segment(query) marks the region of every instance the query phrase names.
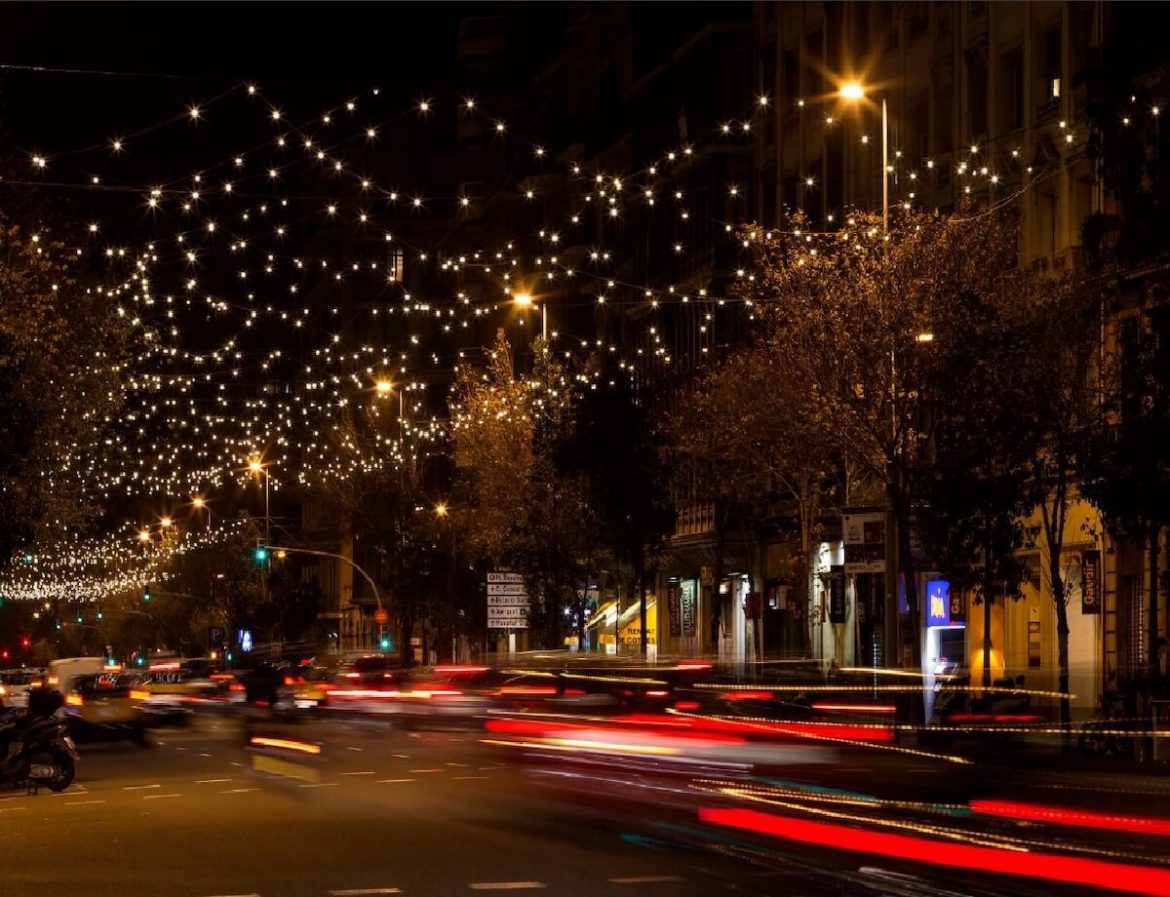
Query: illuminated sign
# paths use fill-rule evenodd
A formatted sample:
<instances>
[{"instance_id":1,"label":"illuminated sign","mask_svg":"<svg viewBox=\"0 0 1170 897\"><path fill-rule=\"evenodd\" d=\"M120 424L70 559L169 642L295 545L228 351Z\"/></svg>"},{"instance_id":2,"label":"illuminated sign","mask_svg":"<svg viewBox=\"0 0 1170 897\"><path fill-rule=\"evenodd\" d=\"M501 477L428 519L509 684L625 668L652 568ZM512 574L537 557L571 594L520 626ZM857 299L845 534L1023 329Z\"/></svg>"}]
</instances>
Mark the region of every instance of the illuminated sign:
<instances>
[{"instance_id":1,"label":"illuminated sign","mask_svg":"<svg viewBox=\"0 0 1170 897\"><path fill-rule=\"evenodd\" d=\"M928 580L926 589L927 611L927 627L947 627L951 625L950 585L948 580Z\"/></svg>"}]
</instances>

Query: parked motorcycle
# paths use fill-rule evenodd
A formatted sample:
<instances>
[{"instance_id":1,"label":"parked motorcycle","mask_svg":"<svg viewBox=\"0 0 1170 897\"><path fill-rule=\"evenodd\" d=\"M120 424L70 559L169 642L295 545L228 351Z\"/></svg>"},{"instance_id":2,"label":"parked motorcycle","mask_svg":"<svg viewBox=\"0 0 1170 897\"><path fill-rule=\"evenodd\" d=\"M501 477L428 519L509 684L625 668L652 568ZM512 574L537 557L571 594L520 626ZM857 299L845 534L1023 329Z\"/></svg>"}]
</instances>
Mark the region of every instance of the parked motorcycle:
<instances>
[{"instance_id":1,"label":"parked motorcycle","mask_svg":"<svg viewBox=\"0 0 1170 897\"><path fill-rule=\"evenodd\" d=\"M79 756L72 740L67 733L65 721L55 715L65 702L60 692L53 689L39 688L30 692L28 709L9 711L0 718L0 785L10 784L35 790L42 786L54 792L64 791L73 781Z\"/></svg>"}]
</instances>

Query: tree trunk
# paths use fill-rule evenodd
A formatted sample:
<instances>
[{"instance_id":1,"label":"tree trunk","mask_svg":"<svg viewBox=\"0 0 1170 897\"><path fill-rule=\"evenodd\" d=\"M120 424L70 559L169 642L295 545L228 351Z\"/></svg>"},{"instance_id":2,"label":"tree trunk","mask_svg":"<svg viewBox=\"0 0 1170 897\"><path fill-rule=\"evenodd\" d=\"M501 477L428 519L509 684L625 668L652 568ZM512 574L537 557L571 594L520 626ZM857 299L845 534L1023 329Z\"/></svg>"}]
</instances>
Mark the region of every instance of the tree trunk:
<instances>
[{"instance_id":1,"label":"tree trunk","mask_svg":"<svg viewBox=\"0 0 1170 897\"><path fill-rule=\"evenodd\" d=\"M645 571L645 560L644 553L639 547L634 553L634 575L637 598L640 603L640 652L643 658L647 656L648 636L648 610L644 587Z\"/></svg>"},{"instance_id":2,"label":"tree trunk","mask_svg":"<svg viewBox=\"0 0 1170 897\"><path fill-rule=\"evenodd\" d=\"M897 530L898 571L901 576L908 606L911 652L910 664L913 669L921 666L921 650L920 611L912 559L910 521L910 499L900 484L901 474L896 482L892 476L888 488L893 509L895 526ZM896 645L894 649L901 650L901 645ZM894 612L897 613L896 599Z\"/></svg>"},{"instance_id":3,"label":"tree trunk","mask_svg":"<svg viewBox=\"0 0 1170 897\"><path fill-rule=\"evenodd\" d=\"M1147 544L1148 556L1148 564L1150 583L1148 591L1149 664L1152 677L1150 682L1155 682L1160 673L1157 645L1160 634L1158 626L1158 619L1159 589L1158 585L1159 567L1159 546L1160 528L1155 524L1150 531Z\"/></svg>"},{"instance_id":4,"label":"tree trunk","mask_svg":"<svg viewBox=\"0 0 1170 897\"><path fill-rule=\"evenodd\" d=\"M811 553L812 525L812 513L806 500L801 500L799 504L800 524L800 550L796 565L796 573L797 581L800 585L798 596L802 608L800 620L801 634L801 649L804 657L812 657L810 624L812 601L812 586L809 560Z\"/></svg>"},{"instance_id":5,"label":"tree trunk","mask_svg":"<svg viewBox=\"0 0 1170 897\"><path fill-rule=\"evenodd\" d=\"M1060 553L1053 553L1050 546L1050 557L1049 561L1054 603L1057 617L1058 661L1058 690L1061 694L1060 703L1060 721L1063 732L1062 736L1066 750L1070 745L1071 708L1069 694L1069 628L1065 586L1060 569Z\"/></svg>"},{"instance_id":6,"label":"tree trunk","mask_svg":"<svg viewBox=\"0 0 1170 897\"><path fill-rule=\"evenodd\" d=\"M985 588L983 598L983 624L984 628L983 639L983 653L982 684L985 690L992 687L992 667L991 662L992 640L991 634L992 618L991 606L992 602L991 594Z\"/></svg>"},{"instance_id":7,"label":"tree trunk","mask_svg":"<svg viewBox=\"0 0 1170 897\"><path fill-rule=\"evenodd\" d=\"M715 504L715 563L713 573L710 614L710 626L713 652L718 654L721 640L722 603L719 588L723 576L726 533L726 523L721 503L717 500Z\"/></svg>"},{"instance_id":8,"label":"tree trunk","mask_svg":"<svg viewBox=\"0 0 1170 897\"><path fill-rule=\"evenodd\" d=\"M411 639L415 620L412 615L399 614L399 623L400 636L398 649L399 661L400 666L409 667L413 665L413 655L411 647Z\"/></svg>"}]
</instances>

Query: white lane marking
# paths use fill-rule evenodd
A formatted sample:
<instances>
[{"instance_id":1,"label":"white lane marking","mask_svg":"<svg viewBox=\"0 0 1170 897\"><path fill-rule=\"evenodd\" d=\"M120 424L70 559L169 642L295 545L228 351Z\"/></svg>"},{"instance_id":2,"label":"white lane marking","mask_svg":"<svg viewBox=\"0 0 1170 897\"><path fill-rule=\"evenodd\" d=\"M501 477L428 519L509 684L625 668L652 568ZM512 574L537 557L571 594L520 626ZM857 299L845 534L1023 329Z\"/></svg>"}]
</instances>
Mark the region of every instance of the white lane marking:
<instances>
[{"instance_id":1,"label":"white lane marking","mask_svg":"<svg viewBox=\"0 0 1170 897\"><path fill-rule=\"evenodd\" d=\"M0 808L0 813L6 812L19 811L25 810L28 808L25 806L18 806L12 807ZM67 803L66 805L71 805Z\"/></svg>"},{"instance_id":2,"label":"white lane marking","mask_svg":"<svg viewBox=\"0 0 1170 897\"><path fill-rule=\"evenodd\" d=\"M149 784L145 785L123 786L122 790L130 791L139 790L148 790L161 788L161 784Z\"/></svg>"},{"instance_id":3,"label":"white lane marking","mask_svg":"<svg viewBox=\"0 0 1170 897\"><path fill-rule=\"evenodd\" d=\"M420 769L414 769L408 770L412 773L440 773L446 771L442 768L422 768Z\"/></svg>"},{"instance_id":4,"label":"white lane marking","mask_svg":"<svg viewBox=\"0 0 1170 897\"><path fill-rule=\"evenodd\" d=\"M387 779L378 780L377 783L398 783L413 782L417 780L414 778L389 778Z\"/></svg>"},{"instance_id":5,"label":"white lane marking","mask_svg":"<svg viewBox=\"0 0 1170 897\"><path fill-rule=\"evenodd\" d=\"M195 780L195 784L210 784L225 783L233 780L230 778L218 778L214 779Z\"/></svg>"},{"instance_id":6,"label":"white lane marking","mask_svg":"<svg viewBox=\"0 0 1170 897\"><path fill-rule=\"evenodd\" d=\"M476 776L468 775L466 776L456 776L451 779L455 781L466 780L479 780L490 779L490 776Z\"/></svg>"},{"instance_id":7,"label":"white lane marking","mask_svg":"<svg viewBox=\"0 0 1170 897\"><path fill-rule=\"evenodd\" d=\"M211 753L201 752L200 755L202 757L209 758L213 756Z\"/></svg>"},{"instance_id":8,"label":"white lane marking","mask_svg":"<svg viewBox=\"0 0 1170 897\"><path fill-rule=\"evenodd\" d=\"M243 894L221 895L212 895L212 897L262 897L258 893L252 892L254 893Z\"/></svg>"},{"instance_id":9,"label":"white lane marking","mask_svg":"<svg viewBox=\"0 0 1170 897\"><path fill-rule=\"evenodd\" d=\"M68 801L63 805L68 806L73 806L97 804L107 802L103 799L94 799L92 800L76 801L68 802Z\"/></svg>"},{"instance_id":10,"label":"white lane marking","mask_svg":"<svg viewBox=\"0 0 1170 897\"><path fill-rule=\"evenodd\" d=\"M347 746L347 750L355 752L362 752L364 749L361 747Z\"/></svg>"},{"instance_id":11,"label":"white lane marking","mask_svg":"<svg viewBox=\"0 0 1170 897\"><path fill-rule=\"evenodd\" d=\"M628 877L610 878L609 881L616 884L642 884L657 883L678 882L683 881L682 877L673 875L649 875L645 876L634 876Z\"/></svg>"},{"instance_id":12,"label":"white lane marking","mask_svg":"<svg viewBox=\"0 0 1170 897\"><path fill-rule=\"evenodd\" d=\"M343 772L339 775L346 776L371 776L376 773L373 771L355 771L351 772Z\"/></svg>"},{"instance_id":13,"label":"white lane marking","mask_svg":"<svg viewBox=\"0 0 1170 897\"><path fill-rule=\"evenodd\" d=\"M254 792L261 789L256 788L233 788L235 789L221 790L220 794L233 794Z\"/></svg>"},{"instance_id":14,"label":"white lane marking","mask_svg":"<svg viewBox=\"0 0 1170 897\"><path fill-rule=\"evenodd\" d=\"M448 761L445 766L452 767L466 768L469 764L464 763L452 762Z\"/></svg>"},{"instance_id":15,"label":"white lane marking","mask_svg":"<svg viewBox=\"0 0 1170 897\"><path fill-rule=\"evenodd\" d=\"M241 767L243 765L241 762L237 761L232 761L231 760L230 765L237 767Z\"/></svg>"},{"instance_id":16,"label":"white lane marking","mask_svg":"<svg viewBox=\"0 0 1170 897\"><path fill-rule=\"evenodd\" d=\"M360 888L358 889L342 889L330 890L329 893L335 897L361 897L361 895L396 894L401 893L401 890L397 888Z\"/></svg>"},{"instance_id":17,"label":"white lane marking","mask_svg":"<svg viewBox=\"0 0 1170 897\"><path fill-rule=\"evenodd\" d=\"M298 787L305 788L317 788L324 787L337 786L341 783L332 782L327 783L301 783Z\"/></svg>"},{"instance_id":18,"label":"white lane marking","mask_svg":"<svg viewBox=\"0 0 1170 897\"><path fill-rule=\"evenodd\" d=\"M174 748L178 751L185 751L189 750L186 747L182 746L177 746Z\"/></svg>"},{"instance_id":19,"label":"white lane marking","mask_svg":"<svg viewBox=\"0 0 1170 897\"><path fill-rule=\"evenodd\" d=\"M410 755L406 754L398 753L394 753L392 756L396 758L403 759L410 759Z\"/></svg>"},{"instance_id":20,"label":"white lane marking","mask_svg":"<svg viewBox=\"0 0 1170 897\"><path fill-rule=\"evenodd\" d=\"M172 793L170 794L146 795L142 796L144 800L155 799L166 799L183 797L181 793Z\"/></svg>"},{"instance_id":21,"label":"white lane marking","mask_svg":"<svg viewBox=\"0 0 1170 897\"><path fill-rule=\"evenodd\" d=\"M468 888L475 890L509 890L542 889L546 887L544 883L533 881L513 881L509 882L489 882L469 883Z\"/></svg>"}]
</instances>

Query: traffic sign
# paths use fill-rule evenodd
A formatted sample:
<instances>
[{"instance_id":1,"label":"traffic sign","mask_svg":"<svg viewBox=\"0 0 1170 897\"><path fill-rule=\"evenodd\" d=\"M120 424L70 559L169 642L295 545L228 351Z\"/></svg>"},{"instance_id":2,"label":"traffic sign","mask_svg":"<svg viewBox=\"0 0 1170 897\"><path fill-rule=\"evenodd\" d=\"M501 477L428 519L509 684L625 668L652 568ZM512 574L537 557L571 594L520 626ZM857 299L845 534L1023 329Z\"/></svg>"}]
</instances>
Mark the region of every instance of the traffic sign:
<instances>
[{"instance_id":1,"label":"traffic sign","mask_svg":"<svg viewBox=\"0 0 1170 897\"><path fill-rule=\"evenodd\" d=\"M386 625L389 621L389 615L384 607L378 607L373 614L374 622L378 625Z\"/></svg>"},{"instance_id":2,"label":"traffic sign","mask_svg":"<svg viewBox=\"0 0 1170 897\"><path fill-rule=\"evenodd\" d=\"M509 572L494 571L487 573L487 583L514 583L523 584L524 580L523 575L519 573Z\"/></svg>"}]
</instances>

